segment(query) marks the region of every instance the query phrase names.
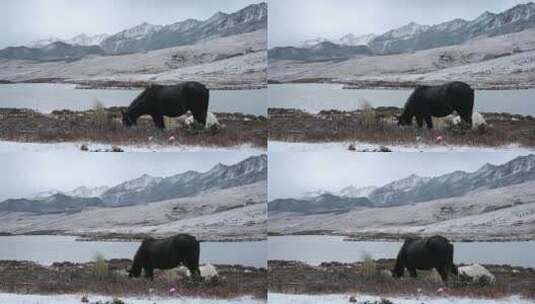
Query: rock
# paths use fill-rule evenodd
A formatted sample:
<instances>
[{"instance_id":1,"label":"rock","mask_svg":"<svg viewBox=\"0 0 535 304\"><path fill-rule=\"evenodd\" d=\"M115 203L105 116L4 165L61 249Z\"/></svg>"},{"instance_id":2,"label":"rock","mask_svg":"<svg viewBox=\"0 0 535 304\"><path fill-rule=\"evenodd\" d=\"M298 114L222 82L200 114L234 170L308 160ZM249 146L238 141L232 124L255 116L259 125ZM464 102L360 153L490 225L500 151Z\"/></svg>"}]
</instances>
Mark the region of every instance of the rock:
<instances>
[{"instance_id":1,"label":"rock","mask_svg":"<svg viewBox=\"0 0 535 304\"><path fill-rule=\"evenodd\" d=\"M487 125L486 121L483 116L483 115L478 112L474 112L472 116L472 128L474 128L475 129L481 127L479 126Z\"/></svg>"},{"instance_id":2,"label":"rock","mask_svg":"<svg viewBox=\"0 0 535 304\"><path fill-rule=\"evenodd\" d=\"M207 112L206 124L205 125L206 128L210 128L213 126L220 126L220 124L218 120L215 115L211 112Z\"/></svg>"},{"instance_id":3,"label":"rock","mask_svg":"<svg viewBox=\"0 0 535 304\"><path fill-rule=\"evenodd\" d=\"M462 277L467 278L474 282L484 280L488 280L488 282L492 284L496 282L495 276L489 271L484 267L478 264L472 264L474 265L464 266L458 267L459 276L462 278Z\"/></svg>"},{"instance_id":4,"label":"rock","mask_svg":"<svg viewBox=\"0 0 535 304\"><path fill-rule=\"evenodd\" d=\"M356 148L354 144L350 144L348 148L349 151L356 151Z\"/></svg>"},{"instance_id":5,"label":"rock","mask_svg":"<svg viewBox=\"0 0 535 304\"><path fill-rule=\"evenodd\" d=\"M117 146L112 146L111 151L112 152L123 152L125 151L121 148Z\"/></svg>"},{"instance_id":6,"label":"rock","mask_svg":"<svg viewBox=\"0 0 535 304\"><path fill-rule=\"evenodd\" d=\"M89 151L89 149L87 145L86 144L82 144L80 148L81 151Z\"/></svg>"},{"instance_id":7,"label":"rock","mask_svg":"<svg viewBox=\"0 0 535 304\"><path fill-rule=\"evenodd\" d=\"M89 300L87 296L82 296L81 301L83 303L89 303Z\"/></svg>"},{"instance_id":8,"label":"rock","mask_svg":"<svg viewBox=\"0 0 535 304\"><path fill-rule=\"evenodd\" d=\"M349 301L351 303L356 303L357 301L355 297L356 296L350 296Z\"/></svg>"},{"instance_id":9,"label":"rock","mask_svg":"<svg viewBox=\"0 0 535 304\"><path fill-rule=\"evenodd\" d=\"M205 264L207 265L200 266L199 268L201 275L202 278L207 279L211 279L219 276L215 266L214 266L210 264Z\"/></svg>"}]
</instances>

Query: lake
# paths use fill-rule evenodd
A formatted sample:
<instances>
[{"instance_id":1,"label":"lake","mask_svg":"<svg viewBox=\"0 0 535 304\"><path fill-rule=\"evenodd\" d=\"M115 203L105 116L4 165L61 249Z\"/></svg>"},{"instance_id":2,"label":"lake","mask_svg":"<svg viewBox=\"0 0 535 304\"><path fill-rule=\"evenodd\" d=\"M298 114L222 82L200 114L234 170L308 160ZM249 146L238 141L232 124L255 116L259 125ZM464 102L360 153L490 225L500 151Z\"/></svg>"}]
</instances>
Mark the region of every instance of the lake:
<instances>
[{"instance_id":1,"label":"lake","mask_svg":"<svg viewBox=\"0 0 535 304\"><path fill-rule=\"evenodd\" d=\"M50 112L54 110L66 109L73 110L85 110L93 108L98 101L105 107L116 106L128 106L131 102L141 91L141 89L135 90L107 89L75 89L76 85L70 84L2 84L0 87L0 108L26 108L36 110L42 112ZM238 112L246 114L262 115L266 116L267 110L267 89L260 89L256 90L210 90L209 112Z\"/></svg>"},{"instance_id":2,"label":"lake","mask_svg":"<svg viewBox=\"0 0 535 304\"><path fill-rule=\"evenodd\" d=\"M348 263L362 261L365 255L371 255L374 259L387 258L395 259L403 242L369 241L343 241L344 237L332 236L275 236L268 239L269 260L293 260L300 261L315 265L325 262L335 261ZM506 264L525 267L535 267L535 260L533 256L535 249L535 241L517 241L513 242L464 242L454 243L454 262L469 264L473 263L486 264Z\"/></svg>"},{"instance_id":3,"label":"lake","mask_svg":"<svg viewBox=\"0 0 535 304\"><path fill-rule=\"evenodd\" d=\"M336 84L275 84L268 87L269 107L286 108L295 108L305 110L314 113L324 110L332 109L345 110L354 110L359 109L361 104L366 100L372 107L387 106L403 107L412 90L370 89L342 89L342 85ZM525 89L523 90L476 90L475 101L475 111L482 112L506 112L514 114L535 115L535 89Z\"/></svg>"},{"instance_id":4,"label":"lake","mask_svg":"<svg viewBox=\"0 0 535 304\"><path fill-rule=\"evenodd\" d=\"M48 265L54 262L88 262L94 260L95 255L102 254L106 259L119 258L127 258L132 259L141 242L91 241L75 241L77 237L69 236L0 236L0 260L25 260L37 262L44 265ZM200 264L238 264L246 266L266 267L267 247L267 241L247 241L245 242L201 242L200 259Z\"/></svg>"}]
</instances>

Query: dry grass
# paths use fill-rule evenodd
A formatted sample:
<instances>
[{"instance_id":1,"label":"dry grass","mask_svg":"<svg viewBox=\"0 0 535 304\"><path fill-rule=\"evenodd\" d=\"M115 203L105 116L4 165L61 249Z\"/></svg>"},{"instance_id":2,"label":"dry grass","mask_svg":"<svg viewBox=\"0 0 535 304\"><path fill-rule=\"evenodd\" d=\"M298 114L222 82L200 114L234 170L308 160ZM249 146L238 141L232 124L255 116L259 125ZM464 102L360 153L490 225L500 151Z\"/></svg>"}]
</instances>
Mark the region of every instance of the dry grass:
<instances>
[{"instance_id":1,"label":"dry grass","mask_svg":"<svg viewBox=\"0 0 535 304\"><path fill-rule=\"evenodd\" d=\"M249 115L221 113L216 114L223 127L204 130L197 130L180 126L175 118L166 118L168 128L164 131L155 128L151 118L147 116L140 117L137 126L130 128L122 126L120 112L122 108L114 108L104 109L96 102L95 109L77 112L69 111L55 111L48 115L27 110L7 109L0 109L0 139L24 142L51 142L84 141L122 145L138 144L145 145L184 145L222 147L230 147L245 144L264 149L267 145L267 121L265 117Z\"/></svg>"},{"instance_id":2,"label":"dry grass","mask_svg":"<svg viewBox=\"0 0 535 304\"><path fill-rule=\"evenodd\" d=\"M336 110L324 111L317 114L311 114L299 110L274 108L269 109L269 139L292 142L333 142L352 141L372 143L388 146L393 145L415 145L419 144L434 145L440 145L447 144L452 145L483 146L496 147L514 143L529 147L535 147L535 118L528 116L523 116L498 113L483 113L488 125L475 129L467 128L462 125L450 126L443 121L437 121L438 127L432 130L426 128L408 127L399 127L395 117L401 113L401 109L390 107L372 109L365 107L364 109L355 111L340 111ZM440 136L441 142L436 141Z\"/></svg>"},{"instance_id":3,"label":"dry grass","mask_svg":"<svg viewBox=\"0 0 535 304\"><path fill-rule=\"evenodd\" d=\"M43 266L29 262L17 261L0 261L0 292L38 294L70 294L74 293L87 294L99 294L117 297L136 296L168 296L170 288L176 288L178 296L218 298L231 298L249 295L259 298L267 298L267 277L266 270L257 268L225 265L216 265L221 276L219 280L196 281L189 278L176 277L167 271L156 270L154 281L143 278L129 278L125 270L131 266L131 261L124 259L119 260L115 259L107 261L99 259L99 261L81 264L66 263L56 263L48 267ZM99 274L99 278L96 277L96 270L102 266L96 265L101 262L108 265L106 275Z\"/></svg>"},{"instance_id":4,"label":"dry grass","mask_svg":"<svg viewBox=\"0 0 535 304\"><path fill-rule=\"evenodd\" d=\"M481 284L477 282L468 284L455 279L453 275L446 285L433 271L418 271L418 279L411 278L407 275L399 279L393 278L387 270L392 269L395 261L391 260L374 260L376 270L372 273L373 265L369 260L350 264L333 262L329 263L323 263L317 267L297 262L281 261L268 261L269 290L273 292L308 294L352 293L354 292L384 296L413 296L417 295L473 297L486 298L499 298L514 295L519 295L529 298L535 299L535 292L532 287L535 283L535 269L513 268L506 266L486 266L496 277L497 281L495 285Z\"/></svg>"}]
</instances>

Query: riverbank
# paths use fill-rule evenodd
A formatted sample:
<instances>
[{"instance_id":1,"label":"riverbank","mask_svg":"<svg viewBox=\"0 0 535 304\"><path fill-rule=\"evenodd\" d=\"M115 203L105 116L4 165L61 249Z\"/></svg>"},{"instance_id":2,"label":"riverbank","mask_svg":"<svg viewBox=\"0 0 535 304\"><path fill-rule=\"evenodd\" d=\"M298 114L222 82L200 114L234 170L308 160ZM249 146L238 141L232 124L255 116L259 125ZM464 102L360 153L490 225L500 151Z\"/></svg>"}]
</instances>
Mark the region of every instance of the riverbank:
<instances>
[{"instance_id":1,"label":"riverbank","mask_svg":"<svg viewBox=\"0 0 535 304\"><path fill-rule=\"evenodd\" d=\"M129 278L126 269L131 266L131 259L113 259L112 260L83 263L75 263L63 262L45 266L26 261L0 261L0 292L23 294L46 294L50 295L65 294L94 294L117 297L169 297L171 288L176 288L176 297L191 297L229 299L248 296L258 299L266 299L267 274L265 268L246 267L239 265L215 265L219 276L199 282L195 282L175 269L167 271L155 271L155 277L153 281L142 278L135 279Z\"/></svg>"},{"instance_id":2,"label":"riverbank","mask_svg":"<svg viewBox=\"0 0 535 304\"><path fill-rule=\"evenodd\" d=\"M447 150L459 147L492 148L501 149L514 145L518 148L535 148L535 118L531 116L514 115L507 113L481 113L486 121L486 125L474 129L464 128L457 126L449 126L442 120L434 120L435 129L431 130L424 128L398 126L396 118L402 113L402 108L390 107L379 107L353 111L325 110L318 113L310 113L296 109L268 108L269 126L269 140L275 142L302 143L320 143L324 144L337 143L347 143L345 150L359 152L385 152L398 150L403 148L421 150L436 148ZM379 149L382 145L386 149Z\"/></svg>"},{"instance_id":3,"label":"riverbank","mask_svg":"<svg viewBox=\"0 0 535 304\"><path fill-rule=\"evenodd\" d=\"M26 109L0 108L0 141L23 143L68 143L72 142L83 143L79 148L83 151L101 152L102 148L91 148L91 145L111 145L118 148L109 147L109 150L121 151L121 145L139 147L144 147L155 150L159 147L182 149L186 147L227 148L249 145L254 148L264 149L267 145L267 121L265 117L238 113L215 113L220 124L205 130L196 130L188 127L176 119L166 119L166 130L162 131L154 127L152 120L149 116L144 116L139 119L137 126L130 128L123 127L121 123L121 112L125 107L113 107L82 111L59 110L48 113L42 113Z\"/></svg>"},{"instance_id":4,"label":"riverbank","mask_svg":"<svg viewBox=\"0 0 535 304\"><path fill-rule=\"evenodd\" d=\"M418 271L418 278L414 279L407 276L400 279L393 278L388 271L394 267L395 259L383 259L375 260L371 259L363 262L349 263L327 262L314 266L294 261L268 261L268 271L269 291L274 293L319 295L324 294L359 293L384 297L419 297L423 296L436 297L443 297L447 296L477 298L503 298L513 296L520 296L535 300L535 270L531 268L514 267L506 265L484 265L496 278L496 285L487 285L467 282L455 279L450 279L447 284L443 283L437 273L433 271Z\"/></svg>"},{"instance_id":5,"label":"riverbank","mask_svg":"<svg viewBox=\"0 0 535 304\"><path fill-rule=\"evenodd\" d=\"M352 233L339 233L334 231L318 230L313 230L311 231L302 231L294 233L287 233L283 234L274 232L269 232L267 237L274 236L326 236L343 237L343 241L350 242L370 241L383 242L402 242L409 238L416 238L429 237L433 235L426 235L407 233L366 232ZM529 241L535 241L535 235L521 235L499 236L489 236L481 237L477 235L470 235L466 233L451 234L443 233L441 234L453 242L469 243L476 242L506 242Z\"/></svg>"},{"instance_id":6,"label":"riverbank","mask_svg":"<svg viewBox=\"0 0 535 304\"><path fill-rule=\"evenodd\" d=\"M217 299L186 297L172 297L168 296L164 297L155 296L145 297L114 297L97 295L77 294L55 295L36 295L0 293L0 303L7 304L18 304L22 303L31 304L35 303L44 304L80 304L82 299L86 299L88 304L174 304L178 303L199 304L256 304L265 303L265 300L257 299L249 297L243 297L231 299Z\"/></svg>"}]
</instances>

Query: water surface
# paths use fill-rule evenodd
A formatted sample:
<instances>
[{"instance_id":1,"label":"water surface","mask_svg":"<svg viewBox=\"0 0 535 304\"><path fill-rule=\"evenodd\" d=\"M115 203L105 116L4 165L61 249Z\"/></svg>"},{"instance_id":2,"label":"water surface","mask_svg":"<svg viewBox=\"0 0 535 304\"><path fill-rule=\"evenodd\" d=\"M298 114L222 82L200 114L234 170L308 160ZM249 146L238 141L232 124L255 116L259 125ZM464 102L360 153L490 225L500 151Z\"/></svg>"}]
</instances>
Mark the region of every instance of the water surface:
<instances>
[{"instance_id":1,"label":"water surface","mask_svg":"<svg viewBox=\"0 0 535 304\"><path fill-rule=\"evenodd\" d=\"M325 262L334 261L348 263L362 261L366 255L370 255L375 259L386 258L395 259L403 242L369 241L344 241L344 237L332 236L275 236L268 239L269 260L296 260L315 265ZM512 242L454 242L454 262L469 264L475 263L484 264L505 264L526 267L535 267L535 260L532 255L535 251L535 241L516 241Z\"/></svg>"},{"instance_id":2,"label":"water surface","mask_svg":"<svg viewBox=\"0 0 535 304\"><path fill-rule=\"evenodd\" d=\"M386 106L402 107L413 90L371 89L342 89L343 85L335 84L275 84L268 87L269 107L286 108L296 108L315 113L324 110L332 109L345 110L358 110L365 101L373 107ZM521 90L476 90L475 99L475 111L482 112L506 112L514 114L535 115L535 89L523 89Z\"/></svg>"},{"instance_id":3,"label":"water surface","mask_svg":"<svg viewBox=\"0 0 535 304\"><path fill-rule=\"evenodd\" d=\"M54 262L61 262L65 261L82 263L92 261L97 254L102 254L106 259L119 258L127 258L132 259L141 242L94 241L75 241L77 237L65 236L0 236L0 260L24 260L33 261L44 265L48 265ZM200 264L235 264L258 267L266 267L267 241L247 241L245 242L201 242L200 255Z\"/></svg>"},{"instance_id":4,"label":"water surface","mask_svg":"<svg viewBox=\"0 0 535 304\"><path fill-rule=\"evenodd\" d=\"M76 86L71 84L2 84L0 87L0 108L26 108L35 110L46 113L55 110L67 109L72 110L87 110L93 108L97 102L101 103L104 107L119 106L128 106L131 102L141 91L141 89L132 90L116 89L75 89ZM238 112L246 114L263 115L265 116L267 111L267 89L260 89L256 90L210 90L209 112Z\"/></svg>"}]
</instances>

